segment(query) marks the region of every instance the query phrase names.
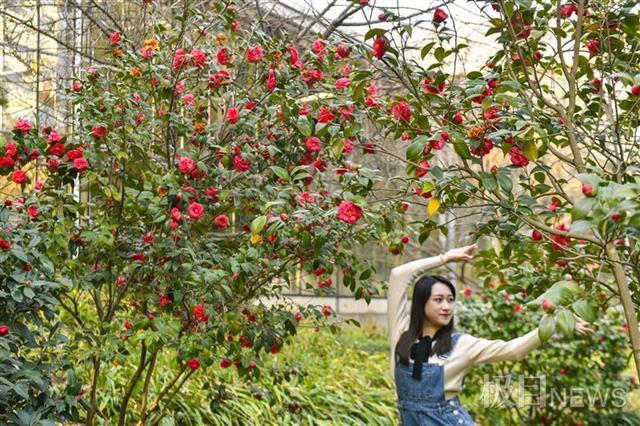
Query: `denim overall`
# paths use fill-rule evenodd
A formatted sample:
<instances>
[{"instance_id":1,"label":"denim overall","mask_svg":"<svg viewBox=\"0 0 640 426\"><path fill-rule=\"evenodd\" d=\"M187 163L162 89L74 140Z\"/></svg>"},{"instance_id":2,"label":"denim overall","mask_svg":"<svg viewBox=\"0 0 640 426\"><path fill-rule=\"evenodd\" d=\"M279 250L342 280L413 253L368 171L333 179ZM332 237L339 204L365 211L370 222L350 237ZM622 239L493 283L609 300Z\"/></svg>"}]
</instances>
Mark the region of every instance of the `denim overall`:
<instances>
[{"instance_id":1,"label":"denim overall","mask_svg":"<svg viewBox=\"0 0 640 426\"><path fill-rule=\"evenodd\" d=\"M473 426L474 423L467 411L462 407L457 397L445 401L444 382L444 367L436 363L424 362L422 366L422 375L419 381L412 377L413 367L397 363L395 367L395 377L398 400L398 406L403 426ZM463 333L453 333L452 338L452 350L440 356L445 359L449 357L453 348Z\"/></svg>"}]
</instances>

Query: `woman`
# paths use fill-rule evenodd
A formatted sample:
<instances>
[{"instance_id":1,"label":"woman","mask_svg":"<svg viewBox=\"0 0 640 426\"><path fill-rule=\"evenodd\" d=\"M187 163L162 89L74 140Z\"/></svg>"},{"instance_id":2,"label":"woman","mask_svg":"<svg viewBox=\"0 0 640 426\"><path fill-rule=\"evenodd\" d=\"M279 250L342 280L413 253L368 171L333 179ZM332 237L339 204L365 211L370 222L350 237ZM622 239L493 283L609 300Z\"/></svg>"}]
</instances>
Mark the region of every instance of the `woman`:
<instances>
[{"instance_id":1,"label":"woman","mask_svg":"<svg viewBox=\"0 0 640 426\"><path fill-rule=\"evenodd\" d=\"M541 342L536 329L521 337L508 341L482 339L454 331L455 288L451 282L442 277L423 275L427 270L453 262L470 260L477 245L472 245L450 250L443 255L413 261L395 268L391 271L388 296L388 314L391 349L391 369L396 385L400 415L404 426L425 425L474 425L473 421L467 411L461 406L457 396L462 387L464 378L469 369L476 364L520 359L539 346ZM422 275L415 285L410 315L407 309L407 288L417 275ZM576 330L581 333L592 331L581 318L576 318Z\"/></svg>"}]
</instances>

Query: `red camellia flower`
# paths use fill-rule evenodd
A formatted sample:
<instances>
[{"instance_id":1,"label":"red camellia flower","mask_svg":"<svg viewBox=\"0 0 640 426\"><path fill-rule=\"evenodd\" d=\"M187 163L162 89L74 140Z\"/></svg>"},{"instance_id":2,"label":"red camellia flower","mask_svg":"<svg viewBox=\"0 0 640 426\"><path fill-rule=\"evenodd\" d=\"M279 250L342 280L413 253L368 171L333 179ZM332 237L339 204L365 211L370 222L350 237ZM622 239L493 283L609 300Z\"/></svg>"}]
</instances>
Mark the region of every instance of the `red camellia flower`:
<instances>
[{"instance_id":1,"label":"red camellia flower","mask_svg":"<svg viewBox=\"0 0 640 426\"><path fill-rule=\"evenodd\" d=\"M93 126L92 129L92 134L97 138L103 138L107 135L108 131L108 129L104 126Z\"/></svg>"},{"instance_id":2,"label":"red camellia flower","mask_svg":"<svg viewBox=\"0 0 640 426\"><path fill-rule=\"evenodd\" d=\"M220 70L215 73L209 77L208 87L213 90L215 90L221 86L223 84L230 78L230 74L226 71L224 70Z\"/></svg>"},{"instance_id":3,"label":"red camellia flower","mask_svg":"<svg viewBox=\"0 0 640 426\"><path fill-rule=\"evenodd\" d=\"M258 62L259 62L262 57L264 54L264 50L259 46L255 46L254 48L250 49L248 49L246 53L247 59L248 61L253 63Z\"/></svg>"},{"instance_id":4,"label":"red camellia flower","mask_svg":"<svg viewBox=\"0 0 640 426\"><path fill-rule=\"evenodd\" d=\"M318 118L318 122L321 123L325 123L332 122L336 117L332 112L325 107L321 107L320 112Z\"/></svg>"},{"instance_id":5,"label":"red camellia flower","mask_svg":"<svg viewBox=\"0 0 640 426\"><path fill-rule=\"evenodd\" d=\"M636 85L631 88L631 94L634 96L640 96L640 85Z\"/></svg>"},{"instance_id":6,"label":"red camellia flower","mask_svg":"<svg viewBox=\"0 0 640 426\"><path fill-rule=\"evenodd\" d=\"M268 74L265 81L267 90L270 92L274 91L276 87L277 83L274 69L269 69Z\"/></svg>"},{"instance_id":7,"label":"red camellia flower","mask_svg":"<svg viewBox=\"0 0 640 426\"><path fill-rule=\"evenodd\" d=\"M10 333L10 329L9 326L5 325L0 325L0 337L2 337L7 335Z\"/></svg>"},{"instance_id":8,"label":"red camellia flower","mask_svg":"<svg viewBox=\"0 0 640 426\"><path fill-rule=\"evenodd\" d=\"M40 215L36 206L30 206L27 208L27 212L30 217L34 219L38 217Z\"/></svg>"},{"instance_id":9,"label":"red camellia flower","mask_svg":"<svg viewBox=\"0 0 640 426\"><path fill-rule=\"evenodd\" d=\"M430 164L426 161L422 161L416 169L416 175L419 179L420 178L426 175L430 169Z\"/></svg>"},{"instance_id":10,"label":"red camellia flower","mask_svg":"<svg viewBox=\"0 0 640 426\"><path fill-rule=\"evenodd\" d=\"M61 157L65 154L66 150L65 146L61 143L56 143L50 147L49 152L52 155L59 157Z\"/></svg>"},{"instance_id":11,"label":"red camellia flower","mask_svg":"<svg viewBox=\"0 0 640 426\"><path fill-rule=\"evenodd\" d=\"M200 366L199 360L197 358L193 358L187 361L187 363L188 367L192 370L197 370Z\"/></svg>"},{"instance_id":12,"label":"red camellia flower","mask_svg":"<svg viewBox=\"0 0 640 426\"><path fill-rule=\"evenodd\" d=\"M78 91L79 93L82 89L82 84L78 81L73 81L72 86L72 90L77 93Z\"/></svg>"},{"instance_id":13,"label":"red camellia flower","mask_svg":"<svg viewBox=\"0 0 640 426\"><path fill-rule=\"evenodd\" d=\"M307 148L310 152L317 152L321 147L321 140L317 137L313 136L305 139L305 143Z\"/></svg>"},{"instance_id":14,"label":"red camellia flower","mask_svg":"<svg viewBox=\"0 0 640 426\"><path fill-rule=\"evenodd\" d=\"M235 170L239 172L245 172L249 170L251 165L250 161L248 159L244 159L241 155L235 155L233 159L233 165Z\"/></svg>"},{"instance_id":15,"label":"red camellia flower","mask_svg":"<svg viewBox=\"0 0 640 426\"><path fill-rule=\"evenodd\" d=\"M595 191L592 185L588 184L583 184L582 187L582 191L583 195L588 196L586 197L591 197L595 196Z\"/></svg>"},{"instance_id":16,"label":"red camellia flower","mask_svg":"<svg viewBox=\"0 0 640 426\"><path fill-rule=\"evenodd\" d=\"M12 181L17 184L22 184L26 182L27 178L27 173L20 169L13 171L12 177Z\"/></svg>"},{"instance_id":17,"label":"red camellia flower","mask_svg":"<svg viewBox=\"0 0 640 426\"><path fill-rule=\"evenodd\" d=\"M226 119L227 123L232 124L238 123L237 122L239 118L239 112L238 108L234 107L230 107L232 108L229 108L226 115Z\"/></svg>"},{"instance_id":18,"label":"red camellia flower","mask_svg":"<svg viewBox=\"0 0 640 426\"><path fill-rule=\"evenodd\" d=\"M593 55L595 55L599 53L599 41L595 39L593 39L587 41L586 46L589 52Z\"/></svg>"},{"instance_id":19,"label":"red camellia flower","mask_svg":"<svg viewBox=\"0 0 640 426\"><path fill-rule=\"evenodd\" d=\"M336 47L336 57L339 58L346 58L349 54L349 46L345 43L339 43Z\"/></svg>"},{"instance_id":20,"label":"red camellia flower","mask_svg":"<svg viewBox=\"0 0 640 426\"><path fill-rule=\"evenodd\" d=\"M48 135L47 139L48 143L56 143L61 141L61 137L58 131L54 129L52 129Z\"/></svg>"},{"instance_id":21,"label":"red camellia flower","mask_svg":"<svg viewBox=\"0 0 640 426\"><path fill-rule=\"evenodd\" d=\"M182 156L184 157L181 157L178 163L178 169L184 174L188 174L192 172L196 167L196 163L190 158L186 156Z\"/></svg>"},{"instance_id":22,"label":"red camellia flower","mask_svg":"<svg viewBox=\"0 0 640 426\"><path fill-rule=\"evenodd\" d=\"M144 254L140 252L133 254L132 259L133 261L139 263L144 263L146 258Z\"/></svg>"},{"instance_id":23,"label":"red camellia flower","mask_svg":"<svg viewBox=\"0 0 640 426\"><path fill-rule=\"evenodd\" d=\"M32 126L31 122L27 119L23 118L21 118L15 121L15 129L19 130L22 134L26 134L27 133L31 130Z\"/></svg>"},{"instance_id":24,"label":"red camellia flower","mask_svg":"<svg viewBox=\"0 0 640 426\"><path fill-rule=\"evenodd\" d=\"M75 149L70 150L67 154L67 159L68 157L69 161L72 161L83 156L83 149L80 147Z\"/></svg>"},{"instance_id":25,"label":"red camellia flower","mask_svg":"<svg viewBox=\"0 0 640 426\"><path fill-rule=\"evenodd\" d=\"M459 112L458 112L454 115L453 119L454 123L458 124L460 125L464 123L464 119L461 113Z\"/></svg>"},{"instance_id":26,"label":"red camellia flower","mask_svg":"<svg viewBox=\"0 0 640 426\"><path fill-rule=\"evenodd\" d=\"M385 53L386 47L386 43L384 39L380 37L376 37L374 40L372 48L372 54L375 58L380 59L382 59Z\"/></svg>"},{"instance_id":27,"label":"red camellia flower","mask_svg":"<svg viewBox=\"0 0 640 426\"><path fill-rule=\"evenodd\" d=\"M205 212L203 206L196 202L192 202L189 206L187 210L190 218L194 220L198 220L202 218L203 217Z\"/></svg>"},{"instance_id":28,"label":"red camellia flower","mask_svg":"<svg viewBox=\"0 0 640 426\"><path fill-rule=\"evenodd\" d=\"M0 249L4 250L6 252L10 252L11 248L11 242L7 240L0 238Z\"/></svg>"},{"instance_id":29,"label":"red camellia flower","mask_svg":"<svg viewBox=\"0 0 640 426\"><path fill-rule=\"evenodd\" d=\"M432 19L433 23L434 23L438 24L443 22L448 18L448 14L441 8L440 9L439 7L434 10L434 14Z\"/></svg>"},{"instance_id":30,"label":"red camellia flower","mask_svg":"<svg viewBox=\"0 0 640 426\"><path fill-rule=\"evenodd\" d=\"M350 201L342 201L338 209L338 218L343 221L350 224L356 224L360 219L362 215L362 208Z\"/></svg>"},{"instance_id":31,"label":"red camellia flower","mask_svg":"<svg viewBox=\"0 0 640 426\"><path fill-rule=\"evenodd\" d=\"M219 215L214 219L214 223L218 228L223 229L227 228L229 225L229 219L226 215L222 214L220 215Z\"/></svg>"},{"instance_id":32,"label":"red camellia flower","mask_svg":"<svg viewBox=\"0 0 640 426\"><path fill-rule=\"evenodd\" d=\"M164 307L170 304L171 302L170 297L166 295L161 295L159 298L159 302L160 306Z\"/></svg>"},{"instance_id":33,"label":"red camellia flower","mask_svg":"<svg viewBox=\"0 0 640 426\"><path fill-rule=\"evenodd\" d=\"M222 359L220 362L220 367L223 368L227 368L231 366L233 364L227 359Z\"/></svg>"},{"instance_id":34,"label":"red camellia flower","mask_svg":"<svg viewBox=\"0 0 640 426\"><path fill-rule=\"evenodd\" d=\"M437 87L433 85L434 81L430 78L429 77L425 77L422 83L423 90L428 93L437 94L442 93L446 85L446 81L442 81Z\"/></svg>"},{"instance_id":35,"label":"red camellia flower","mask_svg":"<svg viewBox=\"0 0 640 426\"><path fill-rule=\"evenodd\" d=\"M543 238L543 236L539 231L535 230L534 229L531 236L534 241L541 241Z\"/></svg>"},{"instance_id":36,"label":"red camellia flower","mask_svg":"<svg viewBox=\"0 0 640 426\"><path fill-rule=\"evenodd\" d=\"M121 36L121 34L120 33L116 31L111 34L109 38L111 44L114 45L119 43Z\"/></svg>"},{"instance_id":37,"label":"red camellia flower","mask_svg":"<svg viewBox=\"0 0 640 426\"><path fill-rule=\"evenodd\" d=\"M493 143L491 139L486 138L475 147L471 146L470 151L471 153L476 156L481 157L488 154L493 148L494 147Z\"/></svg>"},{"instance_id":38,"label":"red camellia flower","mask_svg":"<svg viewBox=\"0 0 640 426\"><path fill-rule=\"evenodd\" d=\"M402 100L392 105L391 110L394 119L398 121L405 122L409 122L412 115L412 111L410 105L406 101Z\"/></svg>"},{"instance_id":39,"label":"red camellia flower","mask_svg":"<svg viewBox=\"0 0 640 426\"><path fill-rule=\"evenodd\" d=\"M575 11L576 13L578 9L576 4L574 3L568 3L560 7L560 16L565 19L570 18Z\"/></svg>"},{"instance_id":40,"label":"red camellia flower","mask_svg":"<svg viewBox=\"0 0 640 426\"><path fill-rule=\"evenodd\" d=\"M467 297L470 297L473 293L472 289L468 287L463 290L463 295Z\"/></svg>"},{"instance_id":41,"label":"red camellia flower","mask_svg":"<svg viewBox=\"0 0 640 426\"><path fill-rule=\"evenodd\" d=\"M233 60L233 57L229 55L228 49L226 48L221 48L217 53L217 60L221 65L226 66L230 64Z\"/></svg>"},{"instance_id":42,"label":"red camellia flower","mask_svg":"<svg viewBox=\"0 0 640 426\"><path fill-rule=\"evenodd\" d=\"M520 304L515 304L514 307L514 312L517 313L521 313L522 309L522 305Z\"/></svg>"},{"instance_id":43,"label":"red camellia flower","mask_svg":"<svg viewBox=\"0 0 640 426\"><path fill-rule=\"evenodd\" d=\"M551 238L554 242L551 247L552 249L557 251L561 249L570 245L571 241L570 237L561 235L552 235ZM569 226L562 224L558 226L557 225L556 230L560 231L565 232L569 231Z\"/></svg>"},{"instance_id":44,"label":"red camellia flower","mask_svg":"<svg viewBox=\"0 0 640 426\"><path fill-rule=\"evenodd\" d=\"M509 152L511 159L512 164L519 167L525 167L529 164L529 160L524 156L522 151L519 146L514 144L511 148Z\"/></svg>"},{"instance_id":45,"label":"red camellia flower","mask_svg":"<svg viewBox=\"0 0 640 426\"><path fill-rule=\"evenodd\" d=\"M89 164L86 158L82 157L80 157L73 160L73 164L77 171L81 172L85 170L89 167Z\"/></svg>"},{"instance_id":46,"label":"red camellia flower","mask_svg":"<svg viewBox=\"0 0 640 426\"><path fill-rule=\"evenodd\" d=\"M321 311L324 316L327 317L331 316L333 314L333 310L331 306L329 305L324 305Z\"/></svg>"},{"instance_id":47,"label":"red camellia flower","mask_svg":"<svg viewBox=\"0 0 640 426\"><path fill-rule=\"evenodd\" d=\"M205 314L205 308L203 305L199 304L194 307L193 312L193 317L199 322L207 322L210 316L207 314Z\"/></svg>"},{"instance_id":48,"label":"red camellia flower","mask_svg":"<svg viewBox=\"0 0 640 426\"><path fill-rule=\"evenodd\" d=\"M10 168L14 166L15 162L11 157L0 157L0 168Z\"/></svg>"},{"instance_id":49,"label":"red camellia flower","mask_svg":"<svg viewBox=\"0 0 640 426\"><path fill-rule=\"evenodd\" d=\"M180 222L181 221L183 216L182 215L181 211L176 207L172 207L170 211L170 215L172 220L176 222Z\"/></svg>"}]
</instances>

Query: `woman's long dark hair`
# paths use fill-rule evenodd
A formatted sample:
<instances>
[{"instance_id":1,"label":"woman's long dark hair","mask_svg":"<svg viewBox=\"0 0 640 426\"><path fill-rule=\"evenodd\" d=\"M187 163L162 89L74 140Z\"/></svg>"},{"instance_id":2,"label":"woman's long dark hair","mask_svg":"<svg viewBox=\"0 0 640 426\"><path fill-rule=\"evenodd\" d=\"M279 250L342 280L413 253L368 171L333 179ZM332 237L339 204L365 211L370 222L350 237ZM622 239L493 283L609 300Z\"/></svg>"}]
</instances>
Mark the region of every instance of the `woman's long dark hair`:
<instances>
[{"instance_id":1,"label":"woman's long dark hair","mask_svg":"<svg viewBox=\"0 0 640 426\"><path fill-rule=\"evenodd\" d=\"M399 339L395 349L396 360L408 366L412 347L416 340L422 337L424 322L426 317L425 310L425 305L430 298L433 286L438 283L444 284L450 289L455 300L456 294L454 285L448 280L439 276L423 276L415 283L411 308L409 329L402 334ZM438 330L433 338L435 343L431 353L441 355L449 351L452 345L452 335L454 328L454 319L452 317L450 322Z\"/></svg>"}]
</instances>

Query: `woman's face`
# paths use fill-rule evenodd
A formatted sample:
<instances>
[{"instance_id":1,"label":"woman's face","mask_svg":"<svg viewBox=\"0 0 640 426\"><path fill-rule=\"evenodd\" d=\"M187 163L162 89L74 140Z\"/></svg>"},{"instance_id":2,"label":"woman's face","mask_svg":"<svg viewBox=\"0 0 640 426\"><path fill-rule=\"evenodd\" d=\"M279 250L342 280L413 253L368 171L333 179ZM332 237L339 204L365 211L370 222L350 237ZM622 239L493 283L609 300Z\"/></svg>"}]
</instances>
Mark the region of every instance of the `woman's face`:
<instances>
[{"instance_id":1,"label":"woman's face","mask_svg":"<svg viewBox=\"0 0 640 426\"><path fill-rule=\"evenodd\" d=\"M430 297L425 305L425 314L428 321L432 324L439 327L447 325L452 320L455 308L455 302L454 297L450 289L445 284L437 283L433 285Z\"/></svg>"}]
</instances>

